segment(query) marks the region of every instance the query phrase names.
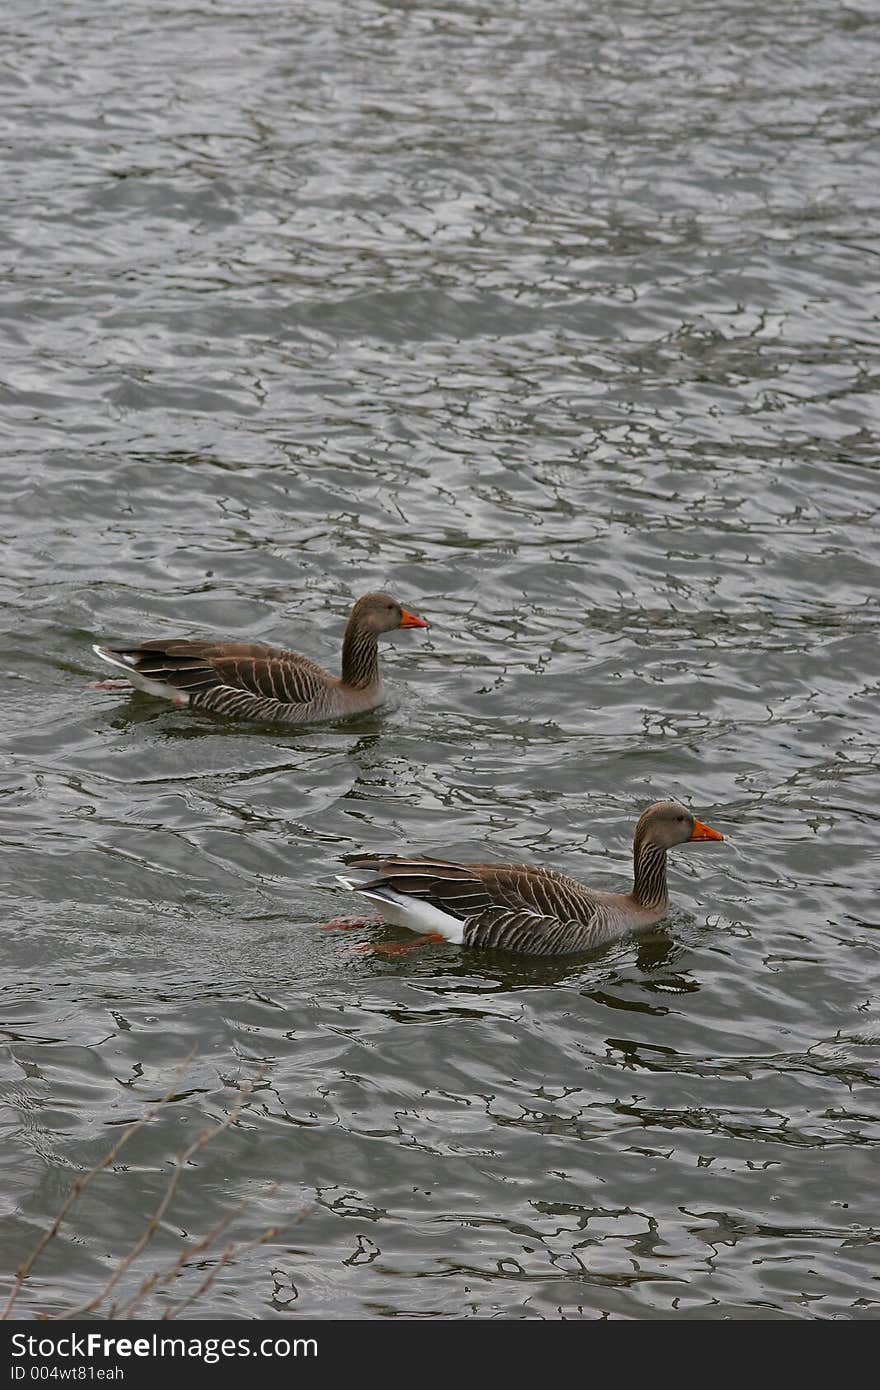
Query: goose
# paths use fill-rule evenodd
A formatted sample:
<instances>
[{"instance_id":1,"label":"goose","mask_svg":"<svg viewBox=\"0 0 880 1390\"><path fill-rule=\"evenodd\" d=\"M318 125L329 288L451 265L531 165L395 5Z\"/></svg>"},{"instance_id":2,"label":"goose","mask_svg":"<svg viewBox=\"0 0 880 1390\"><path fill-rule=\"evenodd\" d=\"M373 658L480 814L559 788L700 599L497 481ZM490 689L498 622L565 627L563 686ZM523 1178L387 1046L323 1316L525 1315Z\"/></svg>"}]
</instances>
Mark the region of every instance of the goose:
<instances>
[{"instance_id":1,"label":"goose","mask_svg":"<svg viewBox=\"0 0 880 1390\"><path fill-rule=\"evenodd\" d=\"M469 947L502 949L524 954L563 955L589 951L627 933L648 929L667 916L666 856L669 848L693 841L723 841L723 834L700 821L680 802L669 800L652 803L639 818L633 838L634 882L630 893L591 890L556 870L525 864L495 863L462 863L426 858L355 859L352 868L372 871L366 879L337 875L339 883L374 903L382 919L434 940L442 939Z\"/></svg>"},{"instance_id":2,"label":"goose","mask_svg":"<svg viewBox=\"0 0 880 1390\"><path fill-rule=\"evenodd\" d=\"M184 705L233 718L302 723L351 715L376 708L384 699L378 661L378 635L400 628L427 628L427 622L403 608L392 596L380 592L363 595L352 606L344 634L340 676L335 676L311 660L292 651L260 643L197 640L155 639L127 645L93 645L93 650L106 663L126 672L127 679L97 682L91 688L106 690L138 690Z\"/></svg>"}]
</instances>

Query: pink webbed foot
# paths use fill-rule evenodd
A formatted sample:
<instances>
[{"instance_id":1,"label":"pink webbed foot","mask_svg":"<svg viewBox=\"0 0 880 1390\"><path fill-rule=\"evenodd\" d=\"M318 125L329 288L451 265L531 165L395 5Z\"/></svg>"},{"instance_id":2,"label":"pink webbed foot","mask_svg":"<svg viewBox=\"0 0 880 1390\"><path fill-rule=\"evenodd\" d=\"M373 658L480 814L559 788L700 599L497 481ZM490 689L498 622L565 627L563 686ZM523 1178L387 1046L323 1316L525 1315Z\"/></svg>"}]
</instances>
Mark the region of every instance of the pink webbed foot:
<instances>
[{"instance_id":1,"label":"pink webbed foot","mask_svg":"<svg viewBox=\"0 0 880 1390\"><path fill-rule=\"evenodd\" d=\"M86 688L92 691L132 691L134 687L132 686L131 682L125 679L107 679L90 683Z\"/></svg>"},{"instance_id":2,"label":"pink webbed foot","mask_svg":"<svg viewBox=\"0 0 880 1390\"><path fill-rule=\"evenodd\" d=\"M338 916L321 924L321 930L349 930L380 925L383 920L380 916L371 914L366 916Z\"/></svg>"},{"instance_id":3,"label":"pink webbed foot","mask_svg":"<svg viewBox=\"0 0 880 1390\"><path fill-rule=\"evenodd\" d=\"M445 937L439 933L430 933L419 936L411 941L384 943L365 943L352 948L355 953L368 954L378 954L393 957L399 956L428 945L445 941Z\"/></svg>"}]
</instances>

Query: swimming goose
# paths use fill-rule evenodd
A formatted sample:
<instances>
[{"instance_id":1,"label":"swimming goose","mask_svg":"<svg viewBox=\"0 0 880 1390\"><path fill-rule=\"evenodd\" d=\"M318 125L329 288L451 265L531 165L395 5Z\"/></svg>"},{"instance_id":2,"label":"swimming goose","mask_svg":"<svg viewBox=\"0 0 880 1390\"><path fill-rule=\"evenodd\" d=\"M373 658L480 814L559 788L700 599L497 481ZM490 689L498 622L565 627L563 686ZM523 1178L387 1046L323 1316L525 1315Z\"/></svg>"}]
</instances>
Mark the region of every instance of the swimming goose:
<instances>
[{"instance_id":1,"label":"swimming goose","mask_svg":"<svg viewBox=\"0 0 880 1390\"><path fill-rule=\"evenodd\" d=\"M375 708L384 698L378 663L378 636L399 628L427 628L427 622L404 609L386 593L368 593L357 600L350 612L343 640L341 676L334 675L298 653L259 643L164 639L117 646L94 645L93 649L103 661L126 672L128 680L97 682L93 689L136 689L202 710L237 718L300 723L355 714Z\"/></svg>"},{"instance_id":2,"label":"swimming goose","mask_svg":"<svg viewBox=\"0 0 880 1390\"><path fill-rule=\"evenodd\" d=\"M355 868L373 870L366 880L338 876L342 884L373 902L385 921L469 947L505 949L526 954L563 955L591 950L627 932L643 930L661 921L667 914L666 854L669 848L691 841L722 840L724 835L699 821L680 802L663 801L650 804L638 821L633 840L634 882L631 893L616 893L590 889L557 871L529 865L500 863L466 864L419 858L360 859L352 862Z\"/></svg>"}]
</instances>

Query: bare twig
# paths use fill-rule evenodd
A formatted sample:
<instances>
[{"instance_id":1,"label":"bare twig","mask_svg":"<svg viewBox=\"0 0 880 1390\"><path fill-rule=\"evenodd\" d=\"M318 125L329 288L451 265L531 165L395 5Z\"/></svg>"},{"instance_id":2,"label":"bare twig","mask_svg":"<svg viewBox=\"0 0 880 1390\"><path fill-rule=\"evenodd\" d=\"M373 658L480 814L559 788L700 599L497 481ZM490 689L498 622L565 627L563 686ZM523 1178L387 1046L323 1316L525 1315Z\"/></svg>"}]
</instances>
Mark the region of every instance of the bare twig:
<instances>
[{"instance_id":1,"label":"bare twig","mask_svg":"<svg viewBox=\"0 0 880 1390\"><path fill-rule=\"evenodd\" d=\"M284 1229L283 1224L266 1229L260 1236L238 1245L234 1241L225 1246L215 1266L191 1294L168 1309L162 1315L162 1320L174 1319L183 1309L191 1304L207 1290L215 1280L223 1267L229 1263L234 1254L257 1248L280 1234Z\"/></svg>"},{"instance_id":2,"label":"bare twig","mask_svg":"<svg viewBox=\"0 0 880 1390\"><path fill-rule=\"evenodd\" d=\"M59 1313L39 1316L61 1319L77 1318L99 1309L122 1278L132 1267L155 1236L174 1198L186 1168L192 1158L219 1134L236 1123L254 1087L265 1073L261 1068L254 1077L243 1082L228 1113L221 1120L205 1129L176 1157L173 1171L143 1234L123 1257L97 1293L85 1302ZM158 1114L174 1095L181 1073L192 1059L192 1053L176 1069L175 1085L138 1120L127 1127L105 1157L90 1171L78 1176L51 1226L40 1239L29 1257L16 1272L15 1281L0 1319L8 1317L23 1284L43 1250L57 1234L63 1221L82 1192L97 1175L112 1164L121 1149L134 1134ZM253 1195L244 1198L203 1235L191 1243L169 1264L147 1275L126 1302L110 1304L103 1315L109 1318L132 1318L155 1287L174 1284L197 1257L211 1250L218 1238L257 1198ZM209 1288L234 1255L263 1245L282 1232L290 1222L286 1221L265 1229L259 1236L241 1243L230 1242L223 1248L214 1266L193 1292L166 1310L162 1317L169 1320L194 1302ZM300 1219L306 1214L307 1207L298 1212Z\"/></svg>"},{"instance_id":3,"label":"bare twig","mask_svg":"<svg viewBox=\"0 0 880 1390\"><path fill-rule=\"evenodd\" d=\"M106 1298L122 1276L127 1271L153 1238L173 1199L186 1166L193 1156L222 1131L235 1124L244 1105L254 1086L265 1072L263 1068L255 1077L242 1083L233 1106L222 1120L205 1130L184 1150L177 1157L175 1167L166 1189L143 1234L127 1254L119 1262L115 1270L101 1290L86 1302L55 1316L60 1319L71 1319L95 1310Z\"/></svg>"},{"instance_id":4,"label":"bare twig","mask_svg":"<svg viewBox=\"0 0 880 1390\"><path fill-rule=\"evenodd\" d=\"M84 1190L99 1173L111 1165L124 1145L167 1104L175 1093L179 1078L192 1059L193 1050L175 1070L175 1082L160 1100L147 1110L141 1118L126 1128L102 1160L92 1169L76 1178L69 1194L62 1204L52 1224L37 1243L30 1255L16 1271L15 1279L0 1320L8 1319L23 1284L30 1274L38 1258L49 1243L57 1234L65 1218Z\"/></svg>"},{"instance_id":5,"label":"bare twig","mask_svg":"<svg viewBox=\"0 0 880 1390\"><path fill-rule=\"evenodd\" d=\"M130 1300L118 1309L115 1304L108 1312L108 1317L130 1318L146 1297L157 1284L169 1283L178 1278L186 1266L192 1262L194 1258L208 1250L222 1233L256 1200L256 1196L245 1196L236 1207L194 1243L186 1247L169 1267L155 1271L146 1277ZM273 1184L269 1191L274 1190L278 1184Z\"/></svg>"}]
</instances>

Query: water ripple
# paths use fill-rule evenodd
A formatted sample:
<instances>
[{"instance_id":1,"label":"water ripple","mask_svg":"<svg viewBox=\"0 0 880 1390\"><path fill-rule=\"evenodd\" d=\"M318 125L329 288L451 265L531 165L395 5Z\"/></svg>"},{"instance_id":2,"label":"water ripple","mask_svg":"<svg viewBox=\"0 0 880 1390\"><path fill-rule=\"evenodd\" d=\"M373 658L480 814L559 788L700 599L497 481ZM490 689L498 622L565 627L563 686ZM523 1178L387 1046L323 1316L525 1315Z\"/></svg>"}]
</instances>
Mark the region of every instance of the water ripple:
<instances>
[{"instance_id":1,"label":"water ripple","mask_svg":"<svg viewBox=\"0 0 880 1390\"><path fill-rule=\"evenodd\" d=\"M260 3L107 8L76 0L63 13L13 0L0 87L7 157L2 228L3 640L5 762L0 777L0 834L8 906L1 1001L3 1245L15 1266L70 1188L165 1091L189 1051L194 1054L171 1099L92 1186L20 1295L21 1312L58 1311L100 1284L145 1228L183 1146L233 1110L242 1080L258 1077L237 1122L195 1155L142 1268L162 1269L240 1200L238 1255L201 1301L206 1316L875 1318L878 960L876 885L878 628L876 255L878 152L871 138L880 36L872 14L820 0L777 6L541 3L433 5L327 0L297 12ZM609 888L627 882L632 822L643 803L672 792L724 829L726 844L675 854L668 926L585 959L545 961L435 947L392 958L353 949L400 935L380 928L325 934L319 923L352 905L332 877L346 853L394 848L542 861ZM384 649L389 705L342 726L236 728L138 699L90 693L93 640L176 630L285 641L333 665L351 596L381 584L432 621L424 641L401 636ZM263 1247L245 1243L276 1222L285 1230ZM170 1296L157 1288L142 1311L161 1314Z\"/></svg>"}]
</instances>

